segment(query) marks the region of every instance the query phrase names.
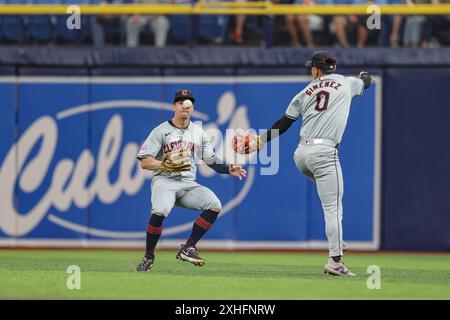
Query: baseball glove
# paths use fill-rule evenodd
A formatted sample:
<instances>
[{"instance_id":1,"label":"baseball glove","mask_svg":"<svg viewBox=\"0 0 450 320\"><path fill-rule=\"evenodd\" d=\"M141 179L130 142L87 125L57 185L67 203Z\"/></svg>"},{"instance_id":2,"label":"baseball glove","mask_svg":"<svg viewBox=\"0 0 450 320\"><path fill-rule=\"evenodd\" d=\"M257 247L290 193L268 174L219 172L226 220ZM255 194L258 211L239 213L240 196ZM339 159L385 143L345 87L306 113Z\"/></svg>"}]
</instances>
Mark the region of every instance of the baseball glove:
<instances>
[{"instance_id":1,"label":"baseball glove","mask_svg":"<svg viewBox=\"0 0 450 320\"><path fill-rule=\"evenodd\" d=\"M247 134L245 135L238 135L234 137L232 143L234 152L240 154L249 154L254 152L262 148L263 144L261 140L260 136L252 134Z\"/></svg>"},{"instance_id":2,"label":"baseball glove","mask_svg":"<svg viewBox=\"0 0 450 320\"><path fill-rule=\"evenodd\" d=\"M374 80L373 79L368 72L364 71L361 71L359 75L359 78L363 80L364 84L364 89L367 89Z\"/></svg>"},{"instance_id":3,"label":"baseball glove","mask_svg":"<svg viewBox=\"0 0 450 320\"><path fill-rule=\"evenodd\" d=\"M162 171L171 172L191 171L191 152L185 149L181 149L169 153L165 155L162 161Z\"/></svg>"}]
</instances>

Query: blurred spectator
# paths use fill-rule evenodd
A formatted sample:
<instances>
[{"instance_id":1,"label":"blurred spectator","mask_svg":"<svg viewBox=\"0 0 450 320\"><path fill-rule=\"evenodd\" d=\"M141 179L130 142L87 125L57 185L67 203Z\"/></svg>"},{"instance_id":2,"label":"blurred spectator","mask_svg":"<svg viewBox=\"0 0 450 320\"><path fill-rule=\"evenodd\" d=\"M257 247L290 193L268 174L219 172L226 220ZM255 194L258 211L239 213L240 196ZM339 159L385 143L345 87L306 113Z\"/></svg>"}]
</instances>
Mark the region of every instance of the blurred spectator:
<instances>
[{"instance_id":1,"label":"blurred spectator","mask_svg":"<svg viewBox=\"0 0 450 320\"><path fill-rule=\"evenodd\" d=\"M347 18L348 19L353 23L355 23L358 21L354 18L357 16L351 16L347 17L342 15L337 15L333 17L333 29L337 39L339 45L343 47L349 47L346 31ZM352 0L332 0L333 4L340 5L350 5L352 4Z\"/></svg>"},{"instance_id":2,"label":"blurred spectator","mask_svg":"<svg viewBox=\"0 0 450 320\"><path fill-rule=\"evenodd\" d=\"M392 15L394 16L389 16L388 15L387 20L390 25L390 31L389 40L391 47L398 47L400 42L400 30L403 19L404 18L400 15ZM388 4L392 5L397 4L404 4L404 0L388 0L387 3Z\"/></svg>"},{"instance_id":3,"label":"blurred spectator","mask_svg":"<svg viewBox=\"0 0 450 320\"><path fill-rule=\"evenodd\" d=\"M395 15L391 17L387 16L381 16L381 23L380 27L382 28L384 32L389 32L390 45L393 47L397 47L398 45L400 28L402 20L402 17L399 15ZM380 33L379 38L377 45L382 45L382 40L381 33L377 30L369 30L367 27L367 20L371 15L360 15L358 16L351 16L349 20L356 22L357 26L357 47L364 48L366 44L368 36L370 32L375 32ZM363 0L353 0L353 4L357 5L368 4L380 5L401 4L403 0L375 0L371 1Z\"/></svg>"},{"instance_id":4,"label":"blurred spectator","mask_svg":"<svg viewBox=\"0 0 450 320\"><path fill-rule=\"evenodd\" d=\"M214 43L216 44L220 44L223 43L228 33L228 27L229 17L225 15L219 15L215 18L217 19L218 30L219 30L217 35L214 39Z\"/></svg>"},{"instance_id":5,"label":"blurred spectator","mask_svg":"<svg viewBox=\"0 0 450 320\"><path fill-rule=\"evenodd\" d=\"M91 20L91 28L93 43L95 47L101 47L105 45L106 38L105 34L109 31L114 30L122 30L122 24L123 16L115 15L96 15ZM101 0L100 5L111 4L115 4L130 3L133 1L127 0Z\"/></svg>"},{"instance_id":6,"label":"blurred spectator","mask_svg":"<svg viewBox=\"0 0 450 320\"><path fill-rule=\"evenodd\" d=\"M371 16L369 15L353 15L349 16L349 21L353 22L356 26L357 36L357 47L360 48L366 47L365 46L369 32L369 30L367 27L367 19ZM362 0L353 0L353 4L358 5L370 4L374 3L372 1ZM375 4L379 4L376 0L375 2L374 0Z\"/></svg>"},{"instance_id":7,"label":"blurred spectator","mask_svg":"<svg viewBox=\"0 0 450 320\"><path fill-rule=\"evenodd\" d=\"M395 48L399 46L400 42L400 30L402 22L403 19L401 15L394 15L387 18L391 20L391 31L389 39L390 41L390 46Z\"/></svg>"},{"instance_id":8,"label":"blurred spectator","mask_svg":"<svg viewBox=\"0 0 450 320\"><path fill-rule=\"evenodd\" d=\"M248 17L245 15L235 15L234 18L235 23L234 28L231 34L231 39L233 43L238 44L242 44L244 41L244 32L249 33L249 31L252 33L256 33L254 36L252 35L249 40L253 41L257 38L262 38L264 37L261 24L264 24L264 16L252 16ZM237 3L256 2L268 2L272 0L231 0ZM226 1L228 0L221 0Z\"/></svg>"},{"instance_id":9,"label":"blurred spectator","mask_svg":"<svg viewBox=\"0 0 450 320\"><path fill-rule=\"evenodd\" d=\"M246 16L244 15L236 15L235 18L235 26L234 30L231 35L231 38L234 43L239 44L243 43L243 31L246 18ZM236 0L237 3L244 3L247 1L245 0Z\"/></svg>"},{"instance_id":10,"label":"blurred spectator","mask_svg":"<svg viewBox=\"0 0 450 320\"><path fill-rule=\"evenodd\" d=\"M298 37L297 26L303 34L304 40L308 48L310 48L314 46L313 38L311 33L310 26L310 15L286 15L286 27L289 34L291 38L292 44L295 47L301 47L300 42ZM293 4L299 5L312 6L316 4L315 0L294 0Z\"/></svg>"},{"instance_id":11,"label":"blurred spectator","mask_svg":"<svg viewBox=\"0 0 450 320\"><path fill-rule=\"evenodd\" d=\"M417 47L420 43L422 35L422 25L425 20L425 16L415 15L407 16L405 20L405 24L403 40L403 45L407 47ZM421 4L425 2L421 0L406 0L407 5Z\"/></svg>"},{"instance_id":12,"label":"blurred spectator","mask_svg":"<svg viewBox=\"0 0 450 320\"><path fill-rule=\"evenodd\" d=\"M227 15L216 15L214 16L216 27L216 33L214 38L213 41L215 44L219 44L223 43L226 38L228 34L228 30L229 16ZM225 0L198 0L198 2L214 3L215 2L222 2ZM200 35L202 32L201 31L200 29ZM234 1L232 0L227 0L230 1ZM201 20L202 16L200 16ZM200 23L200 27L202 26Z\"/></svg>"},{"instance_id":13,"label":"blurred spectator","mask_svg":"<svg viewBox=\"0 0 450 320\"><path fill-rule=\"evenodd\" d=\"M450 15L431 15L426 17L425 21L423 23L421 42L421 47L437 47L443 44L450 44ZM448 4L450 1L448 0L433 0L432 3L435 4Z\"/></svg>"},{"instance_id":14,"label":"blurred spectator","mask_svg":"<svg viewBox=\"0 0 450 320\"><path fill-rule=\"evenodd\" d=\"M400 29L402 21L402 17L399 15L381 17L381 30L377 29L371 30L367 29L367 21L370 15L355 15L343 16L340 15L333 17L333 25L337 40L339 45L343 47L349 47L348 30L356 28L356 46L360 48L365 48L370 33L374 36L378 35L377 45L382 45L383 35L388 32L389 42L392 47L397 47L400 39ZM344 5L356 5L371 4L378 5L401 4L402 0L339 0L333 0L335 4Z\"/></svg>"},{"instance_id":15,"label":"blurred spectator","mask_svg":"<svg viewBox=\"0 0 450 320\"><path fill-rule=\"evenodd\" d=\"M129 17L126 22L126 43L128 47L137 47L139 44L139 37L142 30L146 25L150 25L150 27L154 37L154 42L156 47L163 47L166 45L168 30L169 32L170 24L169 19L164 15L144 15L136 14ZM135 3L140 4L169 4L173 2L170 0L136 0Z\"/></svg>"}]
</instances>

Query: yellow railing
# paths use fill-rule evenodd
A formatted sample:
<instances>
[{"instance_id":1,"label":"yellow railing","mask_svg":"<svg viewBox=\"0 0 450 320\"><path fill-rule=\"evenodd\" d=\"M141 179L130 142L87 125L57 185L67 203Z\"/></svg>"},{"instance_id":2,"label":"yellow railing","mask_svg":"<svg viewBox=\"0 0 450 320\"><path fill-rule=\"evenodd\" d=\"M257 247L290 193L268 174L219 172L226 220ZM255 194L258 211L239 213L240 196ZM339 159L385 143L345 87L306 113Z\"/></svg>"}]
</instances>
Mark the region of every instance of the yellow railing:
<instances>
[{"instance_id":1,"label":"yellow railing","mask_svg":"<svg viewBox=\"0 0 450 320\"><path fill-rule=\"evenodd\" d=\"M249 15L274 15L297 14L313 14L326 15L349 14L370 14L367 10L368 5L335 5L331 6L323 5L312 6L272 4L271 2L217 3L209 3L201 2L194 5L183 5L179 4L167 5L139 5L135 4L119 5L80 5L81 14L112 14L116 15L129 14L199 14L203 15L208 14L217 14L234 15L238 14ZM393 14L408 15L443 15L450 14L450 4L444 4L440 5L387 5L379 6L381 14L389 15ZM67 9L70 4L64 5L34 5L30 4L18 5L3 5L0 5L0 14L68 14Z\"/></svg>"}]
</instances>

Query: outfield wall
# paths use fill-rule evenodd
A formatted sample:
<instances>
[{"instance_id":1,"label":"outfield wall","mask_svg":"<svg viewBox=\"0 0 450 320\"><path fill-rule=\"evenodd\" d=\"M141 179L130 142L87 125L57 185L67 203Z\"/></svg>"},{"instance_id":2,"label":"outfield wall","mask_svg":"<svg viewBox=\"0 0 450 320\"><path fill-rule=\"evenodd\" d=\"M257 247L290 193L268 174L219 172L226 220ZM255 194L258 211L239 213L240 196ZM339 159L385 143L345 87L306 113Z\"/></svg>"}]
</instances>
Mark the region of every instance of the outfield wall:
<instances>
[{"instance_id":1,"label":"outfield wall","mask_svg":"<svg viewBox=\"0 0 450 320\"><path fill-rule=\"evenodd\" d=\"M309 80L299 62L309 53L290 50L260 51L254 50L226 51L227 55L212 51L208 61L205 49L183 56L184 50L138 50L143 58L138 65L136 53L128 55L126 50L75 52L68 50L23 50L20 55L13 55L16 49L0 50L0 74L1 132L0 151L0 244L8 246L23 245L60 246L143 246L145 226L149 215L149 194L150 178L135 166L133 155L152 127L170 117L170 103L173 92L180 87L190 87L198 98L196 120L202 120L205 128L223 132L231 128L266 128L283 113L290 100ZM405 59L388 55L384 61L378 54L370 65L370 51L360 55L355 51L337 51L340 73L354 74L363 67L378 75L375 85L362 97L355 98L340 154L345 177L344 216L344 237L352 247L361 249L450 250L449 218L450 206L445 200L450 180L450 152L441 141L450 134L446 122L450 115L450 95L447 89L450 72L446 51L428 56L429 66L420 66L427 60L420 54L403 50ZM199 182L208 186L218 194L224 206L223 214L203 243L203 247L226 248L326 248L322 212L313 185L297 171L291 157L298 141L298 123L282 137L279 146L281 153L277 175L261 175L261 167L270 167L273 163L248 167L249 177L242 183L229 177L218 176L203 168L199 172ZM197 212L176 208L165 224L161 246L176 246L187 236ZM223 151L219 140L216 148Z\"/></svg>"},{"instance_id":2,"label":"outfield wall","mask_svg":"<svg viewBox=\"0 0 450 320\"><path fill-rule=\"evenodd\" d=\"M69 240L76 246L91 241L109 246L109 241L122 241L124 246L134 245L144 239L146 223L150 214L150 177L139 167L135 155L151 129L172 117L171 100L174 92L181 88L190 88L196 95L196 113L192 114L215 139L215 149L220 157L232 161L231 136L225 134L228 129L266 128L271 122L284 113L284 108L299 89L308 83L308 77L267 76L263 77L144 77L140 78L126 77L22 77L3 78L0 85L11 110L18 110L15 120L11 112L1 127L18 128L19 138L15 144L12 136L0 148L3 161L0 173L3 200L0 204L2 215L0 220L2 240L15 243ZM227 175L218 175L205 166L199 167L198 182L213 189L222 201L223 209L219 222L208 234L207 239L214 240L217 247L263 247L267 241L281 248L326 247L320 204L312 184L299 174L292 159L298 140L299 128L298 124L284 137L279 146L275 144L268 155L259 159L260 165L248 165L248 178L241 182ZM359 133L348 136L341 149L344 169L352 167L346 176L347 187L345 200L346 216L344 223L347 241L357 247L368 249L378 248L379 230L378 192L374 188L377 175L375 162L376 132L376 90L376 85L363 97L356 99L349 132L354 131ZM187 238L198 213L185 209L175 208L165 223L162 238L167 244ZM225 135L223 141L216 130Z\"/></svg>"}]
</instances>

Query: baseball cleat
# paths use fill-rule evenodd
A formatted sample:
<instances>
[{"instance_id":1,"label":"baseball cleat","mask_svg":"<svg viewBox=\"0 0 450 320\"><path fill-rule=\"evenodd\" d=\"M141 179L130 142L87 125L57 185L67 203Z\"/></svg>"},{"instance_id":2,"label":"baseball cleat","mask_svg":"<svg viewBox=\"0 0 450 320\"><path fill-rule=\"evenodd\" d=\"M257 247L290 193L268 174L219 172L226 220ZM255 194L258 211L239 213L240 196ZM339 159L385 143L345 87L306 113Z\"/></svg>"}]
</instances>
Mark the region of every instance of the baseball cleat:
<instances>
[{"instance_id":1,"label":"baseball cleat","mask_svg":"<svg viewBox=\"0 0 450 320\"><path fill-rule=\"evenodd\" d=\"M324 269L324 273L336 276L356 276L356 274L352 273L344 264L343 260L341 259L338 263L334 262L332 258L329 258L328 262L325 264Z\"/></svg>"},{"instance_id":2,"label":"baseball cleat","mask_svg":"<svg viewBox=\"0 0 450 320\"><path fill-rule=\"evenodd\" d=\"M154 262L154 256L150 258L148 258L144 256L142 262L136 267L136 271L139 272L146 272L150 270L153 266Z\"/></svg>"},{"instance_id":3,"label":"baseball cleat","mask_svg":"<svg viewBox=\"0 0 450 320\"><path fill-rule=\"evenodd\" d=\"M195 247L187 247L183 245L182 245L176 256L176 259L179 259L183 261L187 261L192 263L197 266L203 266L205 262L198 254Z\"/></svg>"}]
</instances>

